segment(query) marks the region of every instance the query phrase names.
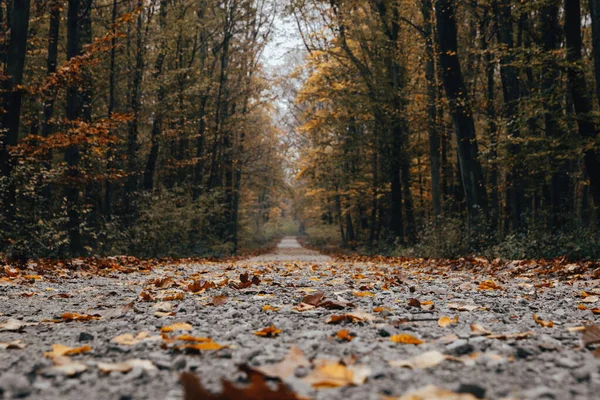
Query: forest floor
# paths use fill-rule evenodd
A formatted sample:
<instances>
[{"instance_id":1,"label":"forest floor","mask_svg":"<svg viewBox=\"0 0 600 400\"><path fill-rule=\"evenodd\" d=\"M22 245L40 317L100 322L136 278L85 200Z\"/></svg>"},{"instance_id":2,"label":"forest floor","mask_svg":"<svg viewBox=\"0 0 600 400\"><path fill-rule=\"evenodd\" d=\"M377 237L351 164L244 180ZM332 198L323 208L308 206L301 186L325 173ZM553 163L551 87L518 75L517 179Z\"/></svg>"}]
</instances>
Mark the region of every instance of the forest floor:
<instances>
[{"instance_id":1,"label":"forest floor","mask_svg":"<svg viewBox=\"0 0 600 400\"><path fill-rule=\"evenodd\" d=\"M125 257L0 268L0 398L25 397L39 399L200 399L241 400L310 398L356 400L379 399L593 399L600 391L600 351L593 348L600 343L600 327L596 326L600 304L600 263L569 264L566 260L505 262L475 259L447 260L398 259L350 257L333 258L302 248L294 238L285 238L273 253L244 260L198 261L142 261Z\"/></svg>"}]
</instances>

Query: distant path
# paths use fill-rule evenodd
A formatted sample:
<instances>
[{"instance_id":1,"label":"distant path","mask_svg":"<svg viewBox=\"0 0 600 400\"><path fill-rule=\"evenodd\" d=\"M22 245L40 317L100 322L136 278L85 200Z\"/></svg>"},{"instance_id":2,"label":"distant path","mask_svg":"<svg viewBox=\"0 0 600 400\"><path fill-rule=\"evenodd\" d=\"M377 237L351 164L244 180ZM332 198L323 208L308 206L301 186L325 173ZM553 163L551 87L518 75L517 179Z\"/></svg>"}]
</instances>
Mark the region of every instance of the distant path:
<instances>
[{"instance_id":1,"label":"distant path","mask_svg":"<svg viewBox=\"0 0 600 400\"><path fill-rule=\"evenodd\" d=\"M247 365L281 376L294 392L315 400L441 399L476 400L472 394L492 400L597 399L600 392L600 358L595 358L591 349L582 346L581 325L598 324L592 310L600 306L600 279L589 271L571 265L572 279L556 274L543 277L538 270L520 273L521 264L510 264L490 270L478 268L476 260L426 260L347 257L340 261L302 247L295 237L285 237L272 253L246 260L205 262L141 262L132 258L80 261L47 267L32 264L25 271L0 266L0 400L16 397L39 400L183 400L181 372L191 372L212 392L220 391L223 378L239 386L247 383L238 366ZM410 398L405 394L431 385L469 393L453 396L423 392ZM74 349L68 357L45 356L57 343ZM275 337L263 337L254 333L274 326ZM289 354L287 363L274 367Z\"/></svg>"},{"instance_id":2,"label":"distant path","mask_svg":"<svg viewBox=\"0 0 600 400\"><path fill-rule=\"evenodd\" d=\"M273 262L290 261L313 262L331 262L332 260L330 256L323 255L318 252L304 248L298 241L297 237L291 236L283 238L276 248L274 252L249 259L248 262Z\"/></svg>"}]
</instances>

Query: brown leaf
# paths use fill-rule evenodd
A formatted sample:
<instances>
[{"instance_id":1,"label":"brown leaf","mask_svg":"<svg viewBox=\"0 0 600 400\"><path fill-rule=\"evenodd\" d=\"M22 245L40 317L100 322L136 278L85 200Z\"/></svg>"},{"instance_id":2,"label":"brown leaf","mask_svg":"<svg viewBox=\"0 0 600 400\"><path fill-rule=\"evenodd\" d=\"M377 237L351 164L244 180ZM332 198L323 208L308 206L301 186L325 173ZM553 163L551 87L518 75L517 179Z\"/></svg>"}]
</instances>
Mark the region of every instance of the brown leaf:
<instances>
[{"instance_id":1,"label":"brown leaf","mask_svg":"<svg viewBox=\"0 0 600 400\"><path fill-rule=\"evenodd\" d=\"M270 305L266 305L262 307L262 311L266 312L268 311L272 311L276 312L280 310L280 308L271 306Z\"/></svg>"},{"instance_id":2,"label":"brown leaf","mask_svg":"<svg viewBox=\"0 0 600 400\"><path fill-rule=\"evenodd\" d=\"M470 325L471 331L471 335L474 336L483 336L490 335L493 333L481 325L479 324L472 324Z\"/></svg>"},{"instance_id":3,"label":"brown leaf","mask_svg":"<svg viewBox=\"0 0 600 400\"><path fill-rule=\"evenodd\" d=\"M196 280L187 286L187 287L190 292L196 293L205 290L209 289L216 288L216 284L214 282L203 280Z\"/></svg>"},{"instance_id":4,"label":"brown leaf","mask_svg":"<svg viewBox=\"0 0 600 400\"><path fill-rule=\"evenodd\" d=\"M552 321L545 321L541 319L535 314L533 314L533 320L538 324L543 327L550 328L554 326L554 322Z\"/></svg>"},{"instance_id":5,"label":"brown leaf","mask_svg":"<svg viewBox=\"0 0 600 400\"><path fill-rule=\"evenodd\" d=\"M277 383L274 389L267 385L265 376L259 372L251 369L246 366L241 366L240 369L247 374L250 384L244 387L239 388L235 386L230 382L223 380L222 384L223 388L222 393L217 394L213 394L205 389L196 375L191 373L185 372L180 376L184 391L184 400L301 400L301 398L282 383Z\"/></svg>"},{"instance_id":6,"label":"brown leaf","mask_svg":"<svg viewBox=\"0 0 600 400\"><path fill-rule=\"evenodd\" d=\"M310 363L306 358L301 349L293 345L284 359L280 362L276 364L265 365L260 367L255 367L253 368L268 377L284 380L293 376L297 368L302 367L310 368Z\"/></svg>"},{"instance_id":7,"label":"brown leaf","mask_svg":"<svg viewBox=\"0 0 600 400\"><path fill-rule=\"evenodd\" d=\"M488 290L503 290L503 288L495 283L495 282L491 280L487 280L485 281L480 283L480 284L477 289L481 291Z\"/></svg>"},{"instance_id":8,"label":"brown leaf","mask_svg":"<svg viewBox=\"0 0 600 400\"><path fill-rule=\"evenodd\" d=\"M175 282L169 277L162 277L160 278L156 278L154 281L154 285L155 287L165 289L174 286Z\"/></svg>"},{"instance_id":9,"label":"brown leaf","mask_svg":"<svg viewBox=\"0 0 600 400\"><path fill-rule=\"evenodd\" d=\"M586 326L584 331L583 332L582 341L584 346L586 346L594 344L600 344L600 326L598 325L593 325L591 326Z\"/></svg>"},{"instance_id":10,"label":"brown leaf","mask_svg":"<svg viewBox=\"0 0 600 400\"><path fill-rule=\"evenodd\" d=\"M94 315L85 314L69 313L63 313L61 316L62 320L66 322L75 321L79 322L84 321L98 320L101 317Z\"/></svg>"},{"instance_id":11,"label":"brown leaf","mask_svg":"<svg viewBox=\"0 0 600 400\"><path fill-rule=\"evenodd\" d=\"M324 297L324 293L322 292L318 292L313 294L305 296L304 296L300 303L311 305L316 307L320 304Z\"/></svg>"},{"instance_id":12,"label":"brown leaf","mask_svg":"<svg viewBox=\"0 0 600 400\"><path fill-rule=\"evenodd\" d=\"M134 306L134 302L130 302L130 303L123 305L123 306L108 310L104 311L100 311L98 312L104 319L108 319L117 318L128 313L128 312L133 310Z\"/></svg>"},{"instance_id":13,"label":"brown leaf","mask_svg":"<svg viewBox=\"0 0 600 400\"><path fill-rule=\"evenodd\" d=\"M488 336L488 338L493 339L505 340L514 339L518 340L525 339L530 336L536 335L535 334L535 332L531 331L527 331L527 332L508 334L500 334L492 335Z\"/></svg>"},{"instance_id":14,"label":"brown leaf","mask_svg":"<svg viewBox=\"0 0 600 400\"><path fill-rule=\"evenodd\" d=\"M418 299L412 298L410 300L409 298L408 304L409 306L419 308L421 307L421 303Z\"/></svg>"},{"instance_id":15,"label":"brown leaf","mask_svg":"<svg viewBox=\"0 0 600 400\"><path fill-rule=\"evenodd\" d=\"M140 294L140 299L145 302L154 302L155 300L151 293L150 293L146 291L142 291Z\"/></svg>"},{"instance_id":16,"label":"brown leaf","mask_svg":"<svg viewBox=\"0 0 600 400\"><path fill-rule=\"evenodd\" d=\"M211 305L216 306L220 306L226 303L228 299L228 296L224 295L216 295L218 296L214 296L210 304Z\"/></svg>"}]
</instances>

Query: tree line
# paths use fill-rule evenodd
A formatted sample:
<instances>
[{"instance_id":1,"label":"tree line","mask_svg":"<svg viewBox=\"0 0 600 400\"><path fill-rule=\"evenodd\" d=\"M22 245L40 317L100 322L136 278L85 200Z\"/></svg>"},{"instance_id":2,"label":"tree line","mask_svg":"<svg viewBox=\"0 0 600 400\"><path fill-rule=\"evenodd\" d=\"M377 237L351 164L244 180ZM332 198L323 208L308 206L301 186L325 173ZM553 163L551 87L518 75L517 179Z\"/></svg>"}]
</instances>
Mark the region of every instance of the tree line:
<instances>
[{"instance_id":1,"label":"tree line","mask_svg":"<svg viewBox=\"0 0 600 400\"><path fill-rule=\"evenodd\" d=\"M353 246L393 245L413 249L427 241L432 254L470 252L508 241L516 246L512 256L568 254L598 257L600 221L600 154L598 109L600 96L600 1L560 0L482 0L478 1L422 0L403 2L392 0L296 0L288 11L298 24L308 56L302 72L296 73L294 99L299 132L298 211L309 226L334 228L343 244ZM547 248L532 249L545 240Z\"/></svg>"},{"instance_id":2,"label":"tree line","mask_svg":"<svg viewBox=\"0 0 600 400\"><path fill-rule=\"evenodd\" d=\"M280 132L272 122L268 77L263 68L261 58L272 31L277 6L271 0L1 0L0 11L0 251L14 258L125 253L145 255L186 255L236 251L240 229L257 237L265 234L264 227L281 215L281 204L285 186Z\"/></svg>"}]
</instances>

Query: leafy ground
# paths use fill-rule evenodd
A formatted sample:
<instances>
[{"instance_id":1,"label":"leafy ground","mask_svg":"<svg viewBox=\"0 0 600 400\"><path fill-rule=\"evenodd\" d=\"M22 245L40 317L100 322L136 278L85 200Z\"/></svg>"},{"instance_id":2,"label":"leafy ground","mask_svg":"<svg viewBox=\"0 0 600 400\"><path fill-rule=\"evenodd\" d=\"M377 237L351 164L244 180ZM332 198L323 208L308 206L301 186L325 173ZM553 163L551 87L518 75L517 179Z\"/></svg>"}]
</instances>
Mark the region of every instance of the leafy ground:
<instances>
[{"instance_id":1,"label":"leafy ground","mask_svg":"<svg viewBox=\"0 0 600 400\"><path fill-rule=\"evenodd\" d=\"M294 238L286 238L274 253L243 260L199 261L141 261L130 258L31 264L18 268L6 265L0 271L0 392L5 398L22 397L41 399L277 399L501 399L592 399L600 390L600 339L600 328L595 325L600 305L600 263L570 264L565 260L505 262L479 259L443 260L364 258L331 258L300 247Z\"/></svg>"}]
</instances>

